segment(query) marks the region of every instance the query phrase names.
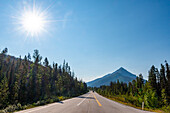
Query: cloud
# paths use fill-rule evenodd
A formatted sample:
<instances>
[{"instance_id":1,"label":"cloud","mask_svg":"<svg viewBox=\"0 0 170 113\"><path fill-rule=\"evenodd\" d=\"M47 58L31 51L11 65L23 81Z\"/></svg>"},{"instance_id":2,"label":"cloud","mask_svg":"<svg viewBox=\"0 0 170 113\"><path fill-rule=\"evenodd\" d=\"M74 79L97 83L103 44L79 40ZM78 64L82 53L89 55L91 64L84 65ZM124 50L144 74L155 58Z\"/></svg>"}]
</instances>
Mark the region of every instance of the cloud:
<instances>
[{"instance_id":1,"label":"cloud","mask_svg":"<svg viewBox=\"0 0 170 113\"><path fill-rule=\"evenodd\" d=\"M65 28L68 21L71 21L68 19L73 13L74 12L70 11L68 12L64 15L64 19L62 28L64 29Z\"/></svg>"}]
</instances>

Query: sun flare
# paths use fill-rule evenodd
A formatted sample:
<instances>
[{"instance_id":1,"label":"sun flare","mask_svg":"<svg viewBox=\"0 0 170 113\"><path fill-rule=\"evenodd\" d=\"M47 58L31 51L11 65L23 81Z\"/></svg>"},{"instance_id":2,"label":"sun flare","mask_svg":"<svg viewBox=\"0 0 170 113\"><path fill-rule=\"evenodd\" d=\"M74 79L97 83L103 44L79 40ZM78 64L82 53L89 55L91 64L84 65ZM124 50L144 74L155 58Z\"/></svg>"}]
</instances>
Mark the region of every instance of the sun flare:
<instances>
[{"instance_id":1,"label":"sun flare","mask_svg":"<svg viewBox=\"0 0 170 113\"><path fill-rule=\"evenodd\" d=\"M48 30L47 29L50 23L52 22L49 18L49 13L48 8L49 10L50 6L46 8L42 8L42 7L36 5L34 0L33 3L33 4L28 2L27 4L26 2L26 6L25 4L22 9L18 10L17 15L13 16L11 17L13 17L15 21L14 23L17 24L17 28L16 30L22 31L22 33L26 34L26 37L32 37L36 38L40 37L40 33L42 35L44 32L48 33Z\"/></svg>"},{"instance_id":2,"label":"sun flare","mask_svg":"<svg viewBox=\"0 0 170 113\"><path fill-rule=\"evenodd\" d=\"M45 25L45 21L42 15L39 14L34 12L25 12L23 15L22 19L21 20L21 24L25 31L31 35L32 36L33 36L41 32L43 31L41 30L43 30Z\"/></svg>"},{"instance_id":3,"label":"sun flare","mask_svg":"<svg viewBox=\"0 0 170 113\"><path fill-rule=\"evenodd\" d=\"M34 38L39 40L40 37L44 37L46 34L51 35L51 31L52 29L56 29L56 25L55 27L53 26L59 23L59 22L63 22L63 27L66 22L67 21L65 16L64 15L64 19L54 19L54 16L52 16L51 12L53 12L51 8L54 6L56 1L53 2L45 7L43 6L41 2L36 4L35 1L36 0L32 0L24 2L24 6L23 4L18 10L16 7L16 12L13 13L11 17L12 17L14 26L15 24L15 31L21 31L19 32L23 35L24 34L26 38ZM61 16L59 15L54 15L58 17L56 18L61 18Z\"/></svg>"}]
</instances>

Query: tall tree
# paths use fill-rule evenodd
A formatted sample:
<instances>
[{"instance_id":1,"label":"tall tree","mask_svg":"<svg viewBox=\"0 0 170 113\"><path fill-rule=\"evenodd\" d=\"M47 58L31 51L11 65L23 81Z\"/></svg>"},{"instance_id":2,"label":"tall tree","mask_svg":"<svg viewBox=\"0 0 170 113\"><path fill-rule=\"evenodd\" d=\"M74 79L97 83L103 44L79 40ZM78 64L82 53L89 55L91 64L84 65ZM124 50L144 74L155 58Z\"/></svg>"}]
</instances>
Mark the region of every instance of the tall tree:
<instances>
[{"instance_id":1,"label":"tall tree","mask_svg":"<svg viewBox=\"0 0 170 113\"><path fill-rule=\"evenodd\" d=\"M164 89L165 89L165 92L167 88L166 83L167 85L167 80L165 74L165 66L161 64L160 75L160 84L161 90Z\"/></svg>"},{"instance_id":2,"label":"tall tree","mask_svg":"<svg viewBox=\"0 0 170 113\"><path fill-rule=\"evenodd\" d=\"M168 98L169 96L170 97L170 70L169 65L166 60L165 62L166 68L166 72L167 84L167 88ZM170 102L170 98L169 99Z\"/></svg>"},{"instance_id":3,"label":"tall tree","mask_svg":"<svg viewBox=\"0 0 170 113\"><path fill-rule=\"evenodd\" d=\"M29 54L23 58L25 59L20 58L16 58L7 54L7 48L0 53L0 109L5 107L9 105L20 103L23 105L24 104L36 102L39 100L43 100L47 101L48 99L55 98L55 99L59 96L68 96L66 97L76 96L81 94L87 91L87 85L83 82L81 80L77 80L72 73L70 69L70 66L64 61L63 65L58 66L57 62L53 64L53 67L50 66L49 63L48 59L46 57L43 63L45 65L41 65L41 61L42 57L40 55L38 50L34 50L33 57L33 61L32 63L31 58L30 54Z\"/></svg>"},{"instance_id":4,"label":"tall tree","mask_svg":"<svg viewBox=\"0 0 170 113\"><path fill-rule=\"evenodd\" d=\"M141 74L139 74L139 81L138 85L139 83L139 88L143 88L141 87L145 84L144 83L143 75Z\"/></svg>"},{"instance_id":5,"label":"tall tree","mask_svg":"<svg viewBox=\"0 0 170 113\"><path fill-rule=\"evenodd\" d=\"M7 106L8 104L8 100L7 102L8 99L9 90L8 92L9 89L8 86L8 82L6 76L5 76L0 83L0 108L3 108Z\"/></svg>"},{"instance_id":6,"label":"tall tree","mask_svg":"<svg viewBox=\"0 0 170 113\"><path fill-rule=\"evenodd\" d=\"M149 82L151 86L155 91L157 87L156 74L156 70L155 66L152 66L149 72Z\"/></svg>"}]
</instances>

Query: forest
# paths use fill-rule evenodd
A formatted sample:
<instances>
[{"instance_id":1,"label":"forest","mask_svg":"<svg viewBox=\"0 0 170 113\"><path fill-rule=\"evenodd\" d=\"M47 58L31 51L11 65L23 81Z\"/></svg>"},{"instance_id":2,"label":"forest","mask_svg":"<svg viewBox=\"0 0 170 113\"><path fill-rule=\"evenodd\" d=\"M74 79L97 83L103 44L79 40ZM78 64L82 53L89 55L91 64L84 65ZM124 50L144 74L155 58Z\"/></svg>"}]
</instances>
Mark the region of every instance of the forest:
<instances>
[{"instance_id":1,"label":"forest","mask_svg":"<svg viewBox=\"0 0 170 113\"><path fill-rule=\"evenodd\" d=\"M136 106L136 107L140 107L142 106L142 102L144 102L144 107L150 109L160 109L164 111L170 112L170 67L166 60L165 63L165 65L161 64L161 66L160 70L153 65L149 71L148 72L148 81L144 80L142 74L139 74L139 75L136 79L131 82L127 83L120 82L118 79L117 82L111 82L109 86L100 86L98 89L97 87L93 88L92 89L104 96L109 98L113 98L116 100L121 101L119 102L129 103Z\"/></svg>"},{"instance_id":2,"label":"forest","mask_svg":"<svg viewBox=\"0 0 170 113\"><path fill-rule=\"evenodd\" d=\"M32 58L29 52L22 60L21 56L18 58L12 57L14 56L7 55L8 50L6 47L0 54L0 109L5 109L6 107L6 112L10 112L16 110L24 109L27 108L27 105L32 104L36 106L37 105L43 105L45 104L59 101L65 98L68 98L77 96L83 94L87 92L87 87L86 83L81 80L78 80L75 76L74 72L72 72L70 66L64 61L62 65L58 65L57 63L53 63L52 66L50 64L47 58L44 58L44 61L42 61L42 57L39 52L38 50L34 50L34 52Z\"/></svg>"}]
</instances>

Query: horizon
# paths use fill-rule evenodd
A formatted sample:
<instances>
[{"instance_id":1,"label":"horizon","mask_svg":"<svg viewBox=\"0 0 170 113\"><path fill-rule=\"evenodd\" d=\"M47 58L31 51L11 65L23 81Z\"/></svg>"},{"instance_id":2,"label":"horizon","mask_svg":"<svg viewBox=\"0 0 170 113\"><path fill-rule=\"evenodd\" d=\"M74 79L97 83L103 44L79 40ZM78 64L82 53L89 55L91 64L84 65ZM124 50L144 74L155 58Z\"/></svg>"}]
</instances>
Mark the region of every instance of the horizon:
<instances>
[{"instance_id":1,"label":"horizon","mask_svg":"<svg viewBox=\"0 0 170 113\"><path fill-rule=\"evenodd\" d=\"M137 75L135 76L139 76L139 75L140 74L144 75L141 73L139 73L138 75L128 70L124 67L122 66L121 66L115 69L111 72L107 72L107 73L100 76L98 76L95 78L88 81L85 81L81 78L79 78L75 75L77 78L81 80L81 79L85 82L87 82L85 83L93 81L99 78L101 78L109 74L111 74L118 70L122 68L131 73L132 74ZM9 54L6 54L12 56L16 58L20 58ZM24 59L24 56L21 56L22 59ZM149 79L144 77L145 80L147 80ZM62 65L63 61L61 64L57 64L60 65ZM50 65L52 66L51 62ZM160 66L158 69L159 71ZM49 58L48 60L50 60ZM56 61L55 63L57 63ZM64 58L64 60L65 60L65 59ZM32 61L32 60L31 59L31 61ZM41 60L41 62L42 62L42 61ZM66 60L66 62L67 62L67 61ZM69 63L69 62L68 61L68 63ZM163 63L162 62L162 64L163 64ZM41 65L42 65L42 64L41 63ZM152 65L151 64L151 66L152 66ZM154 66L155 66L155 65L154 64ZM157 68L157 67L156 66L156 68ZM149 69L148 70L149 72ZM73 71L73 70L72 69L72 71ZM74 71L74 73L75 73L75 72ZM148 77L148 76L147 75L147 77Z\"/></svg>"},{"instance_id":2,"label":"horizon","mask_svg":"<svg viewBox=\"0 0 170 113\"><path fill-rule=\"evenodd\" d=\"M117 0L99 1L96 0L92 1L89 0L83 1L76 0L73 2L65 0L43 0L45 1L37 0L22 0L18 1L14 0L2 0L0 3L0 25L0 40L0 51L6 47L7 47L9 51L8 54L17 57L22 56L22 58L29 53L30 53L32 57L33 50L38 49L43 59L47 57L51 65L54 62L62 64L65 59L71 67L71 70L75 72L75 76L79 79L81 79L86 82L102 77L107 74L115 71L119 68L122 67L137 76L141 73L146 81L148 78L148 72L152 65L159 69L162 62L163 65L165 60L170 61L170 53L168 52L170 47L170 12L170 6L169 8L170 1L166 0L162 1L145 1L141 0L137 1L125 0L121 1ZM31 14L36 17L41 10L44 14L39 18L34 21L43 21L38 24L44 24L39 26L34 26L34 32L28 23L31 20L23 20L29 15L24 13L24 11L28 13L34 3L37 9L36 13Z\"/></svg>"}]
</instances>

